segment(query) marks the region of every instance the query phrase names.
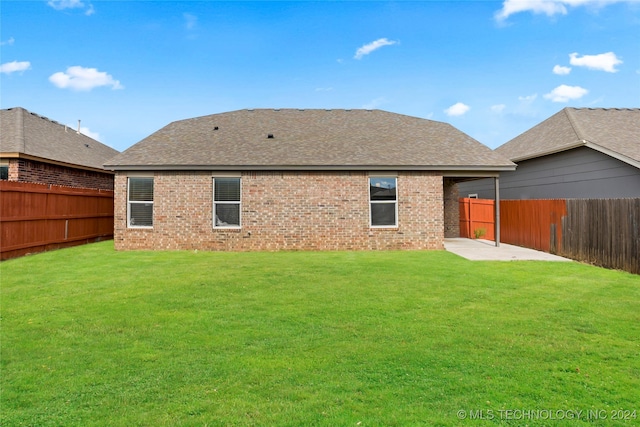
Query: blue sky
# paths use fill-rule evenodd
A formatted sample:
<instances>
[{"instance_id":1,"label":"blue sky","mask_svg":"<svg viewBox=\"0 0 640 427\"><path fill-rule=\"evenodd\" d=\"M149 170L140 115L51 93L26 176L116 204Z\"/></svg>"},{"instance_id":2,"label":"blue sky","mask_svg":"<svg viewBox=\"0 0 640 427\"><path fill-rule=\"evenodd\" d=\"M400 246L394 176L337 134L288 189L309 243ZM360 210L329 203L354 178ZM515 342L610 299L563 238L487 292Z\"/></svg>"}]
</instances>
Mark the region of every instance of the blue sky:
<instances>
[{"instance_id":1,"label":"blue sky","mask_svg":"<svg viewBox=\"0 0 640 427\"><path fill-rule=\"evenodd\" d=\"M83 132L121 151L175 120L247 108L375 108L449 123L494 149L565 107L617 108L640 107L640 0L623 0L387 1L274 2L106 1L72 0L30 1L3 0L0 4L0 107L7 108L19 106L75 128L80 118Z\"/></svg>"}]
</instances>

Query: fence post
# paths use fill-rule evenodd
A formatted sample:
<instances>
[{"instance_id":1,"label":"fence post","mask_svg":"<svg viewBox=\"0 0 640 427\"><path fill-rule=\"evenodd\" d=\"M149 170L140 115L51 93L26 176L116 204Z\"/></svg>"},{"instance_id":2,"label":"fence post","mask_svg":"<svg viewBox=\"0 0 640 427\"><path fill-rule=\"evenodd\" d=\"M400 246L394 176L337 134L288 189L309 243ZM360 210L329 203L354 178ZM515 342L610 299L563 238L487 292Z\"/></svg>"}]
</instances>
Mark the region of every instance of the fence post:
<instances>
[{"instance_id":1,"label":"fence post","mask_svg":"<svg viewBox=\"0 0 640 427\"><path fill-rule=\"evenodd\" d=\"M468 199L469 203L468 204L468 233L469 239L473 237L472 210L473 199Z\"/></svg>"},{"instance_id":2,"label":"fence post","mask_svg":"<svg viewBox=\"0 0 640 427\"><path fill-rule=\"evenodd\" d=\"M495 206L494 210L495 214L494 223L495 245L496 247L500 247L500 206L499 183L499 176L494 177L495 197Z\"/></svg>"}]
</instances>

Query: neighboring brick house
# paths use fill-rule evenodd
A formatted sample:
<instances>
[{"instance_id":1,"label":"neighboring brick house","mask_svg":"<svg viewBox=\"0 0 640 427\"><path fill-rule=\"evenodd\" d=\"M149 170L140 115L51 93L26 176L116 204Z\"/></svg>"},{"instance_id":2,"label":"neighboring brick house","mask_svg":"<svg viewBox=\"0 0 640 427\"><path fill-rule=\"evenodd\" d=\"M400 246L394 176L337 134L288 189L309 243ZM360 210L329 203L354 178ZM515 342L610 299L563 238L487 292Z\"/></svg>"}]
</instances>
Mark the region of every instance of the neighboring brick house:
<instances>
[{"instance_id":1,"label":"neighboring brick house","mask_svg":"<svg viewBox=\"0 0 640 427\"><path fill-rule=\"evenodd\" d=\"M496 149L497 153L507 157L518 165L517 171L500 173L500 191L502 199L629 198L640 198L640 108L565 108L564 109ZM481 198L493 198L492 181L483 179L459 184L459 191L462 196L473 194Z\"/></svg>"},{"instance_id":2,"label":"neighboring brick house","mask_svg":"<svg viewBox=\"0 0 640 427\"><path fill-rule=\"evenodd\" d=\"M454 184L457 180L475 176L496 177L500 171L513 170L515 165L449 124L376 110L277 110L258 109L237 111L173 122L112 159L106 167L115 171L115 218L114 241L117 249L268 250L442 249L446 228L452 236L458 233L458 200Z\"/></svg>"},{"instance_id":3,"label":"neighboring brick house","mask_svg":"<svg viewBox=\"0 0 640 427\"><path fill-rule=\"evenodd\" d=\"M41 183L65 186L113 190L114 172L104 169L103 164L119 152L73 129L19 107L0 110L0 179L7 179L11 181Z\"/></svg>"}]
</instances>

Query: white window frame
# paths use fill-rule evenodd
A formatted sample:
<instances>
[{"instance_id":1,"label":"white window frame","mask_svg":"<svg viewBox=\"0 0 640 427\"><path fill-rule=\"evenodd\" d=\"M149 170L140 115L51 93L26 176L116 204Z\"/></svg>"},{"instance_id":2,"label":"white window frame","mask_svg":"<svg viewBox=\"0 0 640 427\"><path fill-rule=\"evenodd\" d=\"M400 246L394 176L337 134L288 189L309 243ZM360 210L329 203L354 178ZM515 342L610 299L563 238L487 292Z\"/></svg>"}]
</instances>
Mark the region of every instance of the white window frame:
<instances>
[{"instance_id":1,"label":"white window frame","mask_svg":"<svg viewBox=\"0 0 640 427\"><path fill-rule=\"evenodd\" d=\"M218 176L213 177L212 184L212 214L213 218L212 221L214 229L242 229L242 179L240 176L230 175L226 176L222 175L220 176L216 175ZM229 178L238 179L239 183L239 193L240 193L238 201L216 201L215 186L215 180L218 179L231 179ZM220 204L238 205L238 225L217 225L216 205Z\"/></svg>"},{"instance_id":2,"label":"white window frame","mask_svg":"<svg viewBox=\"0 0 640 427\"><path fill-rule=\"evenodd\" d=\"M399 195L398 186L398 180L397 175L374 174L370 174L367 181L368 185L367 189L369 196L369 226L372 228L398 228L399 219L398 216ZM390 179L395 179L395 200L372 200L370 188L371 188L371 179L383 179L385 178ZM372 213L373 209L372 208L373 204L394 204L394 212L395 224L391 225L374 225L373 222Z\"/></svg>"},{"instance_id":3,"label":"white window frame","mask_svg":"<svg viewBox=\"0 0 640 427\"><path fill-rule=\"evenodd\" d=\"M155 184L153 176L128 176L127 179L127 228L146 229L153 229L154 217L154 201L130 201L130 187L131 179L151 179L154 186L153 190L155 193ZM152 213L151 218L152 226L143 225L139 225L131 224L131 204L151 204Z\"/></svg>"}]
</instances>

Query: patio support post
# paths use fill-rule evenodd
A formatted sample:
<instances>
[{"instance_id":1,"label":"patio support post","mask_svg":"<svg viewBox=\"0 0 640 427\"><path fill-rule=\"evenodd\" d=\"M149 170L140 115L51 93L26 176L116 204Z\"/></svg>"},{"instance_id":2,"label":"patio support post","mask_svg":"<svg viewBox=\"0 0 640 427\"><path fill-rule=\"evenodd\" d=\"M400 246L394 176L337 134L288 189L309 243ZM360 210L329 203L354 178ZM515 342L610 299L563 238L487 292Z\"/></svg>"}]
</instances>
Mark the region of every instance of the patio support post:
<instances>
[{"instance_id":1,"label":"patio support post","mask_svg":"<svg viewBox=\"0 0 640 427\"><path fill-rule=\"evenodd\" d=\"M495 199L495 210L494 208L495 216L494 222L495 234L495 246L498 247L500 246L500 206L499 183L499 176L494 177Z\"/></svg>"}]
</instances>

